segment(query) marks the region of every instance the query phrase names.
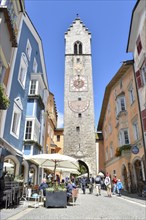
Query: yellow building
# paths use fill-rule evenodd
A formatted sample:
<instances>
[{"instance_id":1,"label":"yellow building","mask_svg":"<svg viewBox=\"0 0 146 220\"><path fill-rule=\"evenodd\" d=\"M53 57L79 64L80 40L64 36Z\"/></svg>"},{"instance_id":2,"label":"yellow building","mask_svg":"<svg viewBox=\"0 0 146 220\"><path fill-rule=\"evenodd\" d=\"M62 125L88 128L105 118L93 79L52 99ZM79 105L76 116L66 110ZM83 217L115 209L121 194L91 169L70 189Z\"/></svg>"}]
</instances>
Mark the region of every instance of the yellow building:
<instances>
[{"instance_id":1,"label":"yellow building","mask_svg":"<svg viewBox=\"0 0 146 220\"><path fill-rule=\"evenodd\" d=\"M56 145L58 149L58 153L63 154L63 150L64 140L64 135L63 137L64 133L63 134L64 130L63 128L56 128L54 132L54 142Z\"/></svg>"},{"instance_id":2,"label":"yellow building","mask_svg":"<svg viewBox=\"0 0 146 220\"><path fill-rule=\"evenodd\" d=\"M57 125L57 113L55 100L54 95L53 93L49 92L47 113L46 114L46 131L45 140L46 140L45 142L44 153L57 153L57 149L58 150L56 145L53 140L54 138L54 130L56 129Z\"/></svg>"},{"instance_id":3,"label":"yellow building","mask_svg":"<svg viewBox=\"0 0 146 220\"><path fill-rule=\"evenodd\" d=\"M124 189L130 192L136 191L142 182L142 180L145 180L144 171L144 148L142 136L142 132L140 120L139 107L137 99L137 95L134 75L133 68L133 61L125 61L120 68L116 74L109 83L106 88L103 101L100 117L97 130L102 131L103 137L103 143L105 162L105 172L108 172L112 178L115 173L119 179L121 179L124 185ZM99 156L102 157L102 155Z\"/></svg>"},{"instance_id":4,"label":"yellow building","mask_svg":"<svg viewBox=\"0 0 146 220\"><path fill-rule=\"evenodd\" d=\"M104 152L103 137L102 132L97 132L96 135L96 146L97 162L97 173L101 172L105 173L105 157Z\"/></svg>"}]
</instances>

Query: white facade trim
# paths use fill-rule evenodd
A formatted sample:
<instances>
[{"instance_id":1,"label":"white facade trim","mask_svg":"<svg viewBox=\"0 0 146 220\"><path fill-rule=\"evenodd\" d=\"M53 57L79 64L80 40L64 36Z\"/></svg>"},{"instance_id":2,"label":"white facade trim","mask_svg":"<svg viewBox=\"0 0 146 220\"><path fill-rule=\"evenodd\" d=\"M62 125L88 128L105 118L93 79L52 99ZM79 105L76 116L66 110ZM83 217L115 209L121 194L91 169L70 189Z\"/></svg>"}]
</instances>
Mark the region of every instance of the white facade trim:
<instances>
[{"instance_id":1,"label":"white facade trim","mask_svg":"<svg viewBox=\"0 0 146 220\"><path fill-rule=\"evenodd\" d=\"M24 160L22 163L22 165L23 165L25 169L24 170L24 183L27 183L28 181L28 177L29 167L28 162Z\"/></svg>"},{"instance_id":2,"label":"white facade trim","mask_svg":"<svg viewBox=\"0 0 146 220\"><path fill-rule=\"evenodd\" d=\"M13 107L12 120L11 121L10 134L16 138L17 139L19 139L20 127L20 125L22 113L21 109L14 103ZM18 119L17 124L16 133L13 132L13 128L15 117L14 113L15 114L19 115L17 117Z\"/></svg>"},{"instance_id":3,"label":"white facade trim","mask_svg":"<svg viewBox=\"0 0 146 220\"><path fill-rule=\"evenodd\" d=\"M29 39L27 39L26 48L26 55L27 55L29 62L31 58L32 49Z\"/></svg>"},{"instance_id":4,"label":"white facade trim","mask_svg":"<svg viewBox=\"0 0 146 220\"><path fill-rule=\"evenodd\" d=\"M30 30L30 31L38 43L39 48L40 52L40 57L42 65L43 77L44 77L47 88L48 90L48 85L47 74L45 64L44 60L45 62L44 55L42 46L42 42L41 39L35 29L30 20L27 16L28 15L24 16L23 15L23 20L27 25Z\"/></svg>"},{"instance_id":5,"label":"white facade trim","mask_svg":"<svg viewBox=\"0 0 146 220\"><path fill-rule=\"evenodd\" d=\"M18 80L23 89L25 89L26 76L27 76L28 63L27 58L24 52L22 52L20 62L18 76Z\"/></svg>"},{"instance_id":6,"label":"white facade trim","mask_svg":"<svg viewBox=\"0 0 146 220\"><path fill-rule=\"evenodd\" d=\"M22 102L20 97L18 97L14 99L14 101L21 110L23 110L23 107Z\"/></svg>"}]
</instances>

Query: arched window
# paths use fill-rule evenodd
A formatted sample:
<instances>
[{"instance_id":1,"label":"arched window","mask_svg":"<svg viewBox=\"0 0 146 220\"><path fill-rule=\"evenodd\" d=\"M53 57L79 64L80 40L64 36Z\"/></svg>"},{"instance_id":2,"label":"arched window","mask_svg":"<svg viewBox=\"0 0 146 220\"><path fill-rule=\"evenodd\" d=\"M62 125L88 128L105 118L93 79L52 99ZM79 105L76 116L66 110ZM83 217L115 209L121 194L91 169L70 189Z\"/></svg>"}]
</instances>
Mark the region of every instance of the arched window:
<instances>
[{"instance_id":1,"label":"arched window","mask_svg":"<svg viewBox=\"0 0 146 220\"><path fill-rule=\"evenodd\" d=\"M82 53L82 43L80 41L76 41L78 42L75 42L74 47L74 54L77 55L81 55Z\"/></svg>"}]
</instances>

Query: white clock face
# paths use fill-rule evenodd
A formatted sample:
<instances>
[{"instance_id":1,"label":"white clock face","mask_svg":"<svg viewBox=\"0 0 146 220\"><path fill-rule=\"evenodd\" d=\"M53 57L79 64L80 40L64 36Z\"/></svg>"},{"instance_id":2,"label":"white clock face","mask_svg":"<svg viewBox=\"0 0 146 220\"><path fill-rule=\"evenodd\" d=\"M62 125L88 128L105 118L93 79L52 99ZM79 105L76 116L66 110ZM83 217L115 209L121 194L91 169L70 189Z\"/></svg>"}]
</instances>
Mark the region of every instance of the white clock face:
<instances>
[{"instance_id":1,"label":"white clock face","mask_svg":"<svg viewBox=\"0 0 146 220\"><path fill-rule=\"evenodd\" d=\"M78 76L73 77L70 81L70 91L87 91L87 77L81 76L78 75Z\"/></svg>"}]
</instances>

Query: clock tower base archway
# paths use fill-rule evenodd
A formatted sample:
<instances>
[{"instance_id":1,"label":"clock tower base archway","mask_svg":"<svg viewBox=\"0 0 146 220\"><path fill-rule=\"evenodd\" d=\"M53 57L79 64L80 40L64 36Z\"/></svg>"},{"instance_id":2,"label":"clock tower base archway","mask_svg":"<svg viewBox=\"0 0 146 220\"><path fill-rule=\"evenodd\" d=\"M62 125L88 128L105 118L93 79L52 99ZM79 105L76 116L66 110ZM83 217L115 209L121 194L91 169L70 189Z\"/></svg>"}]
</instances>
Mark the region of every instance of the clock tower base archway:
<instances>
[{"instance_id":1,"label":"clock tower base archway","mask_svg":"<svg viewBox=\"0 0 146 220\"><path fill-rule=\"evenodd\" d=\"M88 175L89 178L89 173L90 175L89 170L89 169L87 165L84 161L80 160L78 160L79 164L79 169L81 170L78 170L82 173L81 174L87 173Z\"/></svg>"}]
</instances>

